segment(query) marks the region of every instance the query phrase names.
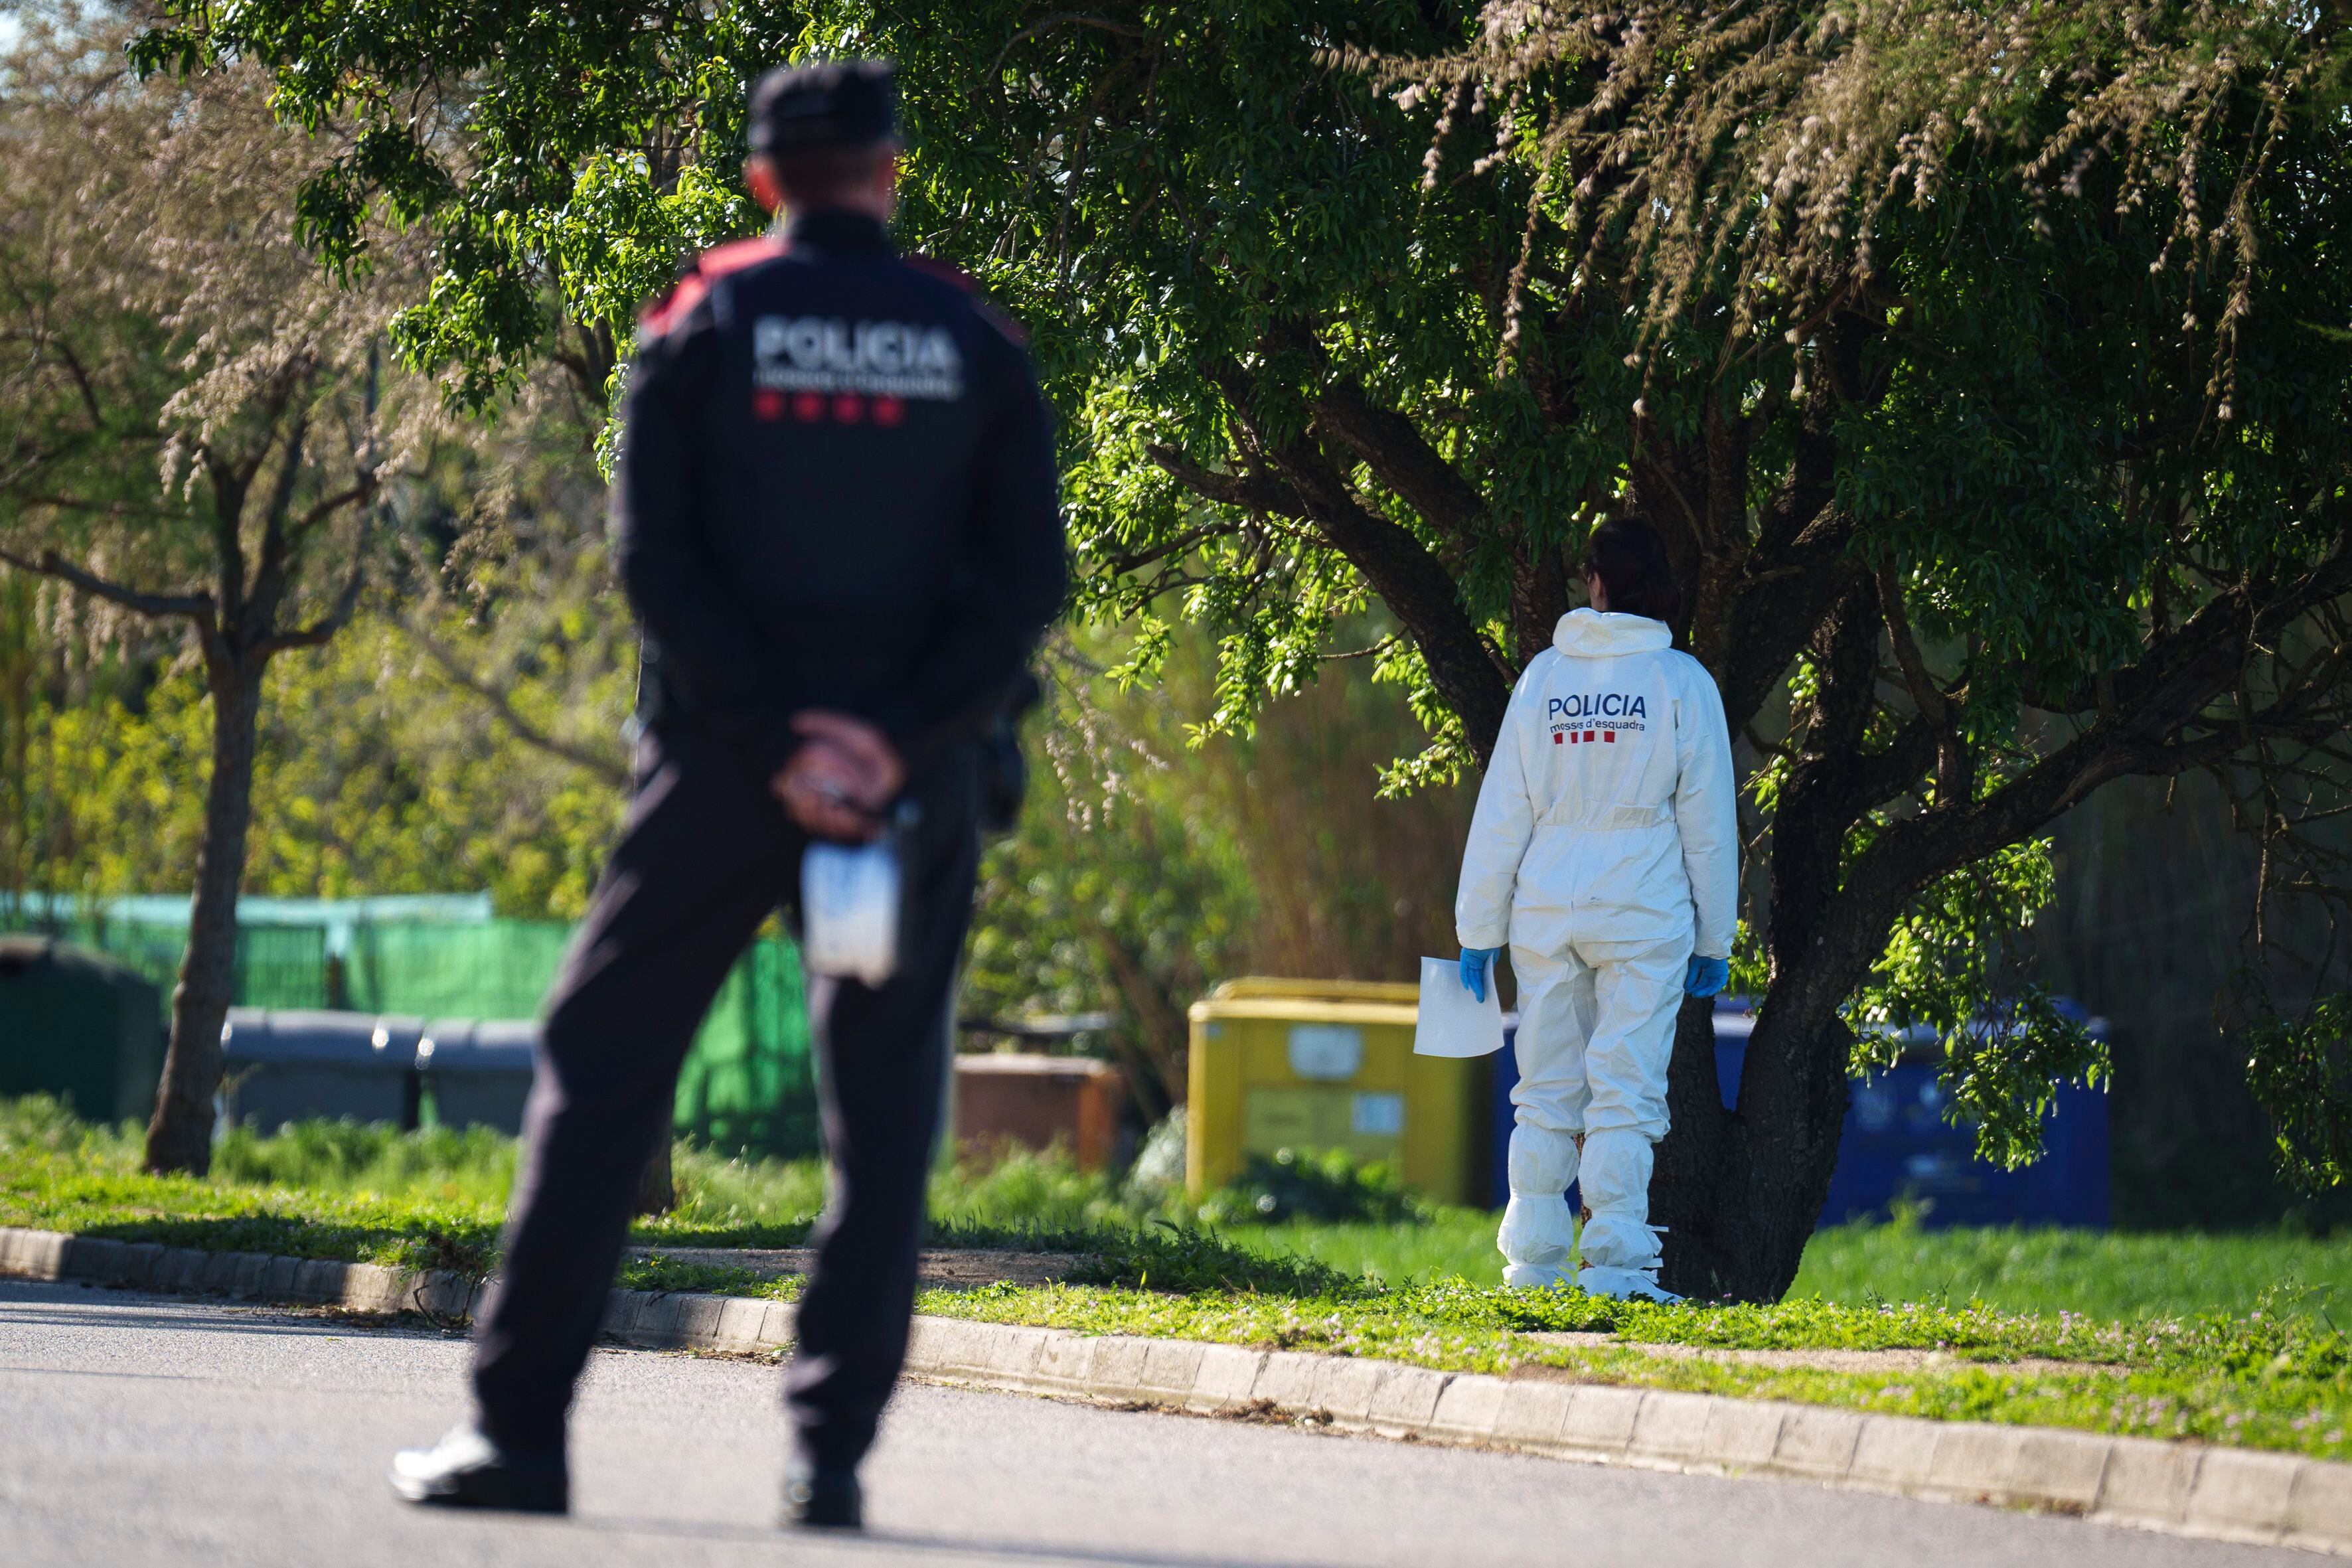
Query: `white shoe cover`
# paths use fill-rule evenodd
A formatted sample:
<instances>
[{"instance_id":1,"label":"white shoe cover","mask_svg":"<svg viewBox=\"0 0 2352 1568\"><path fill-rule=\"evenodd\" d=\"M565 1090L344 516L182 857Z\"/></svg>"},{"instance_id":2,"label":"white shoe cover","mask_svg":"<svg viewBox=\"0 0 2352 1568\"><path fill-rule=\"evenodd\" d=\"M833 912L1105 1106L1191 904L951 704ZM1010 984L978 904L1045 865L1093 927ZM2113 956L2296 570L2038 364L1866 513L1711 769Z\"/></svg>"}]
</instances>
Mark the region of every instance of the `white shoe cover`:
<instances>
[{"instance_id":1,"label":"white shoe cover","mask_svg":"<svg viewBox=\"0 0 2352 1568\"><path fill-rule=\"evenodd\" d=\"M1580 1178L1579 1132L1521 1122L1515 1123L1509 1137L1507 1156L1507 1184L1512 1193L1542 1195L1560 1195Z\"/></svg>"},{"instance_id":2,"label":"white shoe cover","mask_svg":"<svg viewBox=\"0 0 2352 1568\"><path fill-rule=\"evenodd\" d=\"M1547 1279L1563 1279L1574 1268L1575 1219L1561 1194L1539 1195L1515 1191L1510 1194L1497 1236L1497 1247L1509 1268L1531 1270Z\"/></svg>"},{"instance_id":3,"label":"white shoe cover","mask_svg":"<svg viewBox=\"0 0 2352 1568\"><path fill-rule=\"evenodd\" d=\"M1567 1279L1573 1270L1576 1237L1575 1215L1565 1202L1565 1189L1577 1179L1579 1163L1574 1133L1523 1123L1513 1127L1507 1159L1509 1195L1496 1243L1507 1262L1507 1282L1516 1283L1510 1270L1519 1270L1536 1283L1531 1288Z\"/></svg>"},{"instance_id":4,"label":"white shoe cover","mask_svg":"<svg viewBox=\"0 0 2352 1568\"><path fill-rule=\"evenodd\" d=\"M1582 1263L1607 1270L1654 1274L1661 1259L1657 1229L1647 1223L1649 1187L1654 1166L1654 1142L1637 1130L1612 1128L1590 1132L1581 1157L1581 1197L1589 1216L1580 1240Z\"/></svg>"},{"instance_id":5,"label":"white shoe cover","mask_svg":"<svg viewBox=\"0 0 2352 1568\"><path fill-rule=\"evenodd\" d=\"M1505 1287L1517 1290L1542 1290L1571 1283L1571 1275L1564 1268L1540 1267L1514 1263L1507 1265L1503 1276Z\"/></svg>"},{"instance_id":6,"label":"white shoe cover","mask_svg":"<svg viewBox=\"0 0 2352 1568\"><path fill-rule=\"evenodd\" d=\"M1660 1287L1653 1271L1589 1266L1580 1271L1576 1279L1577 1287L1588 1294L1622 1300L1639 1299L1668 1304L1678 1303L1685 1300Z\"/></svg>"}]
</instances>

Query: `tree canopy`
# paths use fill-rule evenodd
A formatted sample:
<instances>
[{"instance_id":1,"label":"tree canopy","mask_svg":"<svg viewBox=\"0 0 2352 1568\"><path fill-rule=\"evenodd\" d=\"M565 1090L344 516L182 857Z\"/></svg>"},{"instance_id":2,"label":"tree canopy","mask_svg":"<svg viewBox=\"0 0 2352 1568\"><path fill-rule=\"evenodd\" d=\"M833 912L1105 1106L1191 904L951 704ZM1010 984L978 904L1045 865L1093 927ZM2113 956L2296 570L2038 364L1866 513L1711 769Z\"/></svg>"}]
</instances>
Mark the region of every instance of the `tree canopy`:
<instances>
[{"instance_id":1,"label":"tree canopy","mask_svg":"<svg viewBox=\"0 0 2352 1568\"><path fill-rule=\"evenodd\" d=\"M543 359L609 396L633 310L689 250L756 221L735 190L745 91L762 68L812 50L891 53L904 68L912 141L904 237L966 266L1032 327L1066 426L1067 486L1089 615L1139 618L1143 671L1181 614L1221 638L1220 726L1340 655L1366 653L1412 693L1431 743L1391 775L1404 786L1482 762L1517 674L1575 598L1574 552L1600 518L1638 510L1665 531L1692 602L1676 635L1714 672L1752 763L1746 983L1763 994L1737 1110L1715 1102L1704 1009L1687 1010L1654 1202L1676 1287L1766 1297L1787 1287L1827 1183L1852 1069L1886 1048L1877 1025L1927 1022L1990 1152L2027 1156L2053 1081L2102 1063L2000 950L2045 895L2041 830L2108 779L2209 769L2237 795L2281 868L2269 893L2342 893L2323 818L2339 801L2348 713L2347 357L2345 18L2299 5L1765 0L1569 9L1390 3L1112 4L1081 16L1025 4L492 4L185 0L138 48L149 66L243 58L274 72L281 111L350 138L304 189L302 229L336 268L364 271L373 214L421 227L437 245L433 281L397 320L395 341L461 405L492 403ZM2291 1137L2341 1111L2344 1082L2324 1070L2255 1074ZM2298 994L2343 984L2341 952L2273 956ZM1370 649L1334 645L1374 599L1400 630Z\"/></svg>"},{"instance_id":2,"label":"tree canopy","mask_svg":"<svg viewBox=\"0 0 2352 1568\"><path fill-rule=\"evenodd\" d=\"M121 59L122 23L69 8L35 17L0 62L0 142L11 168L0 223L0 562L68 586L101 622L150 621L184 636L201 665L213 723L191 926L148 1153L154 1169L203 1171L207 1162L236 948L235 906L246 866L258 711L267 666L284 653L324 646L350 621L383 540L376 500L406 454L389 416L377 337L383 307L370 289L333 287L278 219L310 159L303 139L274 122L263 78L250 67L180 81L134 77ZM378 285L396 288L402 273L379 258Z\"/></svg>"}]
</instances>

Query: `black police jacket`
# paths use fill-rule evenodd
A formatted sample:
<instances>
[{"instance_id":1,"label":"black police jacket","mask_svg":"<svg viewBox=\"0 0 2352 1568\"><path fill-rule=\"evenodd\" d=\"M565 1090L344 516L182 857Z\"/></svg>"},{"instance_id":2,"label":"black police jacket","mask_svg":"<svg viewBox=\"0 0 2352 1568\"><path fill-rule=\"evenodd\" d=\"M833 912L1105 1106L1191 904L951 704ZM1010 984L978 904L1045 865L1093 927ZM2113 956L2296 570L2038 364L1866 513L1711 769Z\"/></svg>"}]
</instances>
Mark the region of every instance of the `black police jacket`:
<instances>
[{"instance_id":1,"label":"black police jacket","mask_svg":"<svg viewBox=\"0 0 2352 1568\"><path fill-rule=\"evenodd\" d=\"M1067 591L1067 574L1049 416L1014 332L952 277L895 255L880 225L854 214L821 211L796 219L783 235L709 251L644 318L627 388L612 518L621 577L646 634L643 709L649 722L704 725L737 739L772 770L794 750L791 717L812 707L847 711L878 724L914 767L950 741L979 731L1004 705Z\"/></svg>"}]
</instances>

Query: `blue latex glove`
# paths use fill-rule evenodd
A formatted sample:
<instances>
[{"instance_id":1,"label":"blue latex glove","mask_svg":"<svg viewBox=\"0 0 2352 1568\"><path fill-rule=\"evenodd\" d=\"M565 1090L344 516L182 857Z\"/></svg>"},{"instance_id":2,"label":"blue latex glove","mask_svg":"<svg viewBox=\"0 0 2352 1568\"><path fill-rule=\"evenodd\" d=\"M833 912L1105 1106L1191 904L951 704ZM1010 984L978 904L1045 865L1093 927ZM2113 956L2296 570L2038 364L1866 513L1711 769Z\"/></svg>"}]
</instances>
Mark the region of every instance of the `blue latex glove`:
<instances>
[{"instance_id":1,"label":"blue latex glove","mask_svg":"<svg viewBox=\"0 0 2352 1568\"><path fill-rule=\"evenodd\" d=\"M1685 982L1685 994L1695 997L1712 997L1727 984L1729 974L1727 959L1694 956L1689 960Z\"/></svg>"},{"instance_id":2,"label":"blue latex glove","mask_svg":"<svg viewBox=\"0 0 2352 1568\"><path fill-rule=\"evenodd\" d=\"M1463 948L1460 960L1460 973L1463 985L1475 999L1483 1003L1486 999L1487 977L1501 949L1497 948L1480 949Z\"/></svg>"}]
</instances>

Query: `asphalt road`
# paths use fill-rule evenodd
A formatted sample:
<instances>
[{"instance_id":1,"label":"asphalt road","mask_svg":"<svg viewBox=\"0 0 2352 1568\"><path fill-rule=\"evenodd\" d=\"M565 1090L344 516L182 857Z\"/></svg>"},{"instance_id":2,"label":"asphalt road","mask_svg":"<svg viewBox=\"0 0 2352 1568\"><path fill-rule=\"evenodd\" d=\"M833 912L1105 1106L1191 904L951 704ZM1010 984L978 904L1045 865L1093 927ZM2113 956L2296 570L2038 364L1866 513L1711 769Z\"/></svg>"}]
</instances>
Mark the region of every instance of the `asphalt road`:
<instances>
[{"instance_id":1,"label":"asphalt road","mask_svg":"<svg viewBox=\"0 0 2352 1568\"><path fill-rule=\"evenodd\" d=\"M1195 1568L1215 1565L1704 1565L2066 1564L2068 1568L2265 1563L2287 1555L1978 1508L1913 1502L1775 1482L1671 1476L926 1386L903 1390L868 1468L870 1534L860 1540L814 1538L772 1525L782 1457L774 1371L745 1363L622 1351L598 1352L574 1419L574 1517L551 1520L419 1511L394 1501L381 1478L392 1450L433 1436L462 1413L464 1343L449 1337L359 1329L320 1317L95 1289L0 1281L0 1563L13 1568L70 1564L326 1565L597 1564L1094 1564Z\"/></svg>"}]
</instances>

